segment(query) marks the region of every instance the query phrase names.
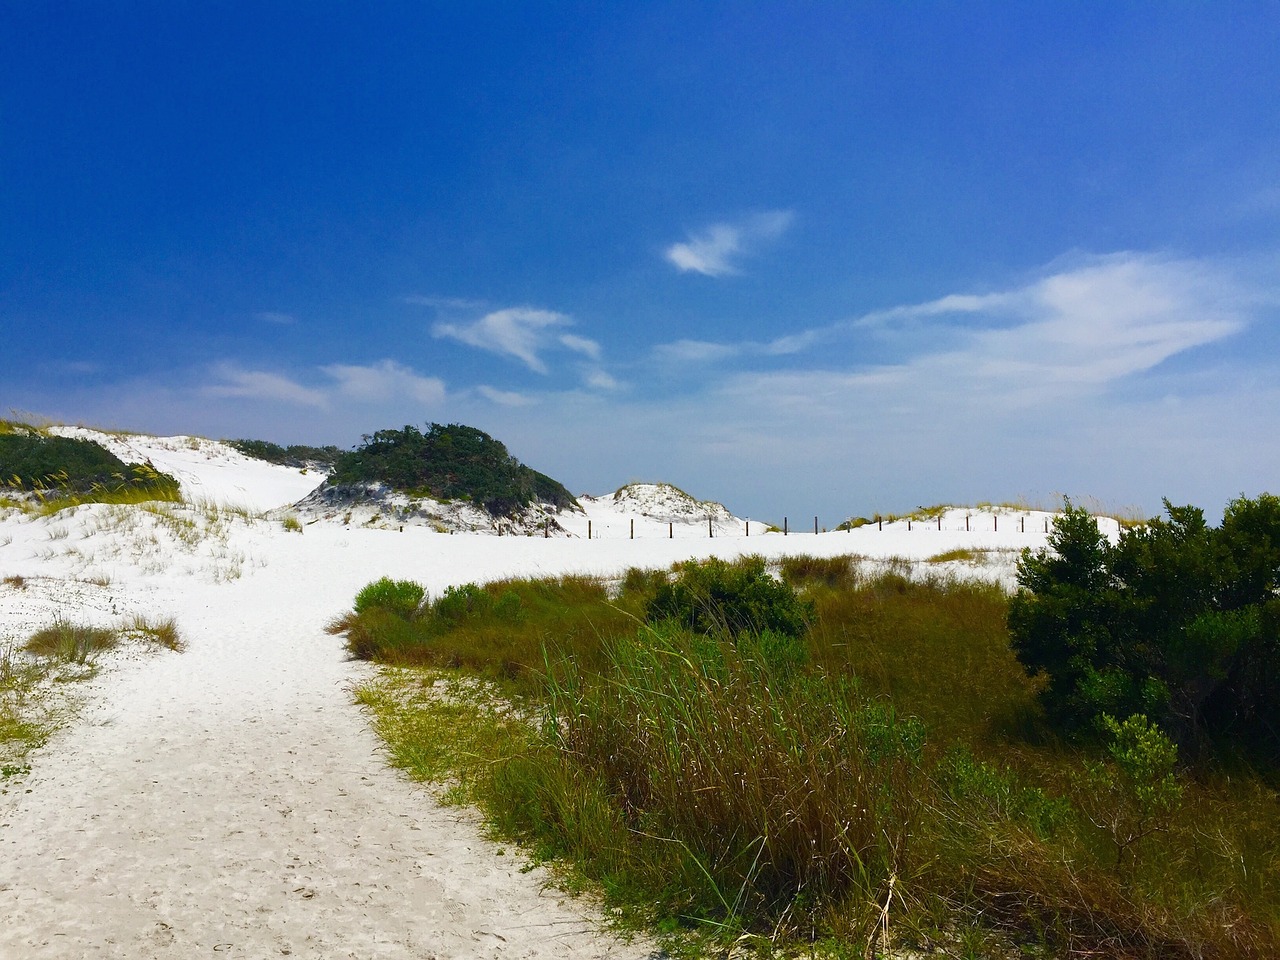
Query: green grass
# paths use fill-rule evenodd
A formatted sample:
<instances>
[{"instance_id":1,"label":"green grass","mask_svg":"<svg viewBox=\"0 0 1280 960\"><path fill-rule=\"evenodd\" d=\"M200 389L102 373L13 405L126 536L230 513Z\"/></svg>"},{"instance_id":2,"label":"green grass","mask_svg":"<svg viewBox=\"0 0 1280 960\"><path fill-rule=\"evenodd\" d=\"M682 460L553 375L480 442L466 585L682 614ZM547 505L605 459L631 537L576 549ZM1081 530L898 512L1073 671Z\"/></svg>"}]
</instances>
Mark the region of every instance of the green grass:
<instances>
[{"instance_id":1,"label":"green grass","mask_svg":"<svg viewBox=\"0 0 1280 960\"><path fill-rule=\"evenodd\" d=\"M869 946L936 950L950 956L1067 955L1257 958L1280 955L1280 804L1267 776L1234 762L1179 775L1180 802L1159 827L1117 854L1116 825L1134 816L1138 800L1098 744L1063 742L1048 729L1036 705L1036 688L1008 649L1005 594L997 587L842 558L793 557L779 571L816 609L802 658L749 635L711 637L640 619L668 572L630 571L617 589L587 578L508 582L453 591L404 618L369 610L333 625L365 654L397 665L359 693L400 766L443 787L451 800L481 805L496 836L520 840L536 859L554 859L566 882L598 889L623 918L706 943L861 956Z\"/></svg>"}]
</instances>

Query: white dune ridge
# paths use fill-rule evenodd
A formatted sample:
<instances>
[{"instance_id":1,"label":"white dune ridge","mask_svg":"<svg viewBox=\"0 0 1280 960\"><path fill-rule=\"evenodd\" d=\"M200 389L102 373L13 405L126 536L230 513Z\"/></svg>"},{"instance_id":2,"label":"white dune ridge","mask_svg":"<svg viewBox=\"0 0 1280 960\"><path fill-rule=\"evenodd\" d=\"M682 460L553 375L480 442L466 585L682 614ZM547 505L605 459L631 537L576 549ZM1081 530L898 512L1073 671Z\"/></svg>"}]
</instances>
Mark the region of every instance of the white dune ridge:
<instances>
[{"instance_id":1,"label":"white dune ridge","mask_svg":"<svg viewBox=\"0 0 1280 960\"><path fill-rule=\"evenodd\" d=\"M389 768L350 691L373 668L347 659L341 641L322 630L364 584L384 575L421 581L434 596L452 584L506 577L580 573L617 578L629 567L664 567L689 557L844 553L920 560L962 547L986 552L987 565L948 564L952 568L1009 582L1018 550L1043 546L1046 514L1004 510L947 512L941 522L873 524L848 532L768 534L764 525L661 485L630 485L611 495L579 498L583 512L562 511L559 535L498 536L451 533L447 525L325 515L297 505L323 481L323 475L254 461L219 443L195 438L117 437L67 427L64 432L98 439L128 462L146 461L178 478L190 503L143 506L85 505L44 518L12 511L0 515L0 643L14 644L55 619L109 626L132 614L175 619L187 649L112 658L83 691L88 705L45 747L27 756L31 772L4 780L0 803L0 958L249 956L380 957L634 957L650 955L653 945L609 936L592 910L545 887L546 875L486 843L473 816L436 805L429 792ZM301 533L280 521L297 515Z\"/></svg>"}]
</instances>

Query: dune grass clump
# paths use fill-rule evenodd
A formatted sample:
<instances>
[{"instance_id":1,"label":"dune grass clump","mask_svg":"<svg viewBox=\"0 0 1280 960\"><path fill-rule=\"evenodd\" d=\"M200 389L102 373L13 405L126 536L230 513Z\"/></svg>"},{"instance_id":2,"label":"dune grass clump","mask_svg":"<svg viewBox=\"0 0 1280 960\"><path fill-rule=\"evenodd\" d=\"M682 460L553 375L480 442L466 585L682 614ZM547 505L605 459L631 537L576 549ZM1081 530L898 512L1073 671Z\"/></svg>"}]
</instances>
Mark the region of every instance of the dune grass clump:
<instances>
[{"instance_id":1,"label":"dune grass clump","mask_svg":"<svg viewBox=\"0 0 1280 960\"><path fill-rule=\"evenodd\" d=\"M100 651L110 649L119 643L119 633L115 630L72 623L59 618L51 625L33 633L24 646L27 651L59 662L85 664L91 656Z\"/></svg>"},{"instance_id":2,"label":"dune grass clump","mask_svg":"<svg viewBox=\"0 0 1280 960\"><path fill-rule=\"evenodd\" d=\"M607 645L608 668L600 682L559 685L551 690L546 734L562 760L596 781L631 831L649 838L644 854L656 879L665 878L667 909L762 933L782 921L809 922L795 911L853 897L870 904L891 878L907 869L909 842L917 818L912 779L918 775L924 734L917 720L898 718L889 705L866 700L853 683L796 675L788 659L777 661L760 648L697 635L668 622Z\"/></svg>"},{"instance_id":3,"label":"dune grass clump","mask_svg":"<svg viewBox=\"0 0 1280 960\"><path fill-rule=\"evenodd\" d=\"M398 588L390 580L373 590L374 597L403 590L404 602L389 609L366 599L359 609L335 618L327 627L330 633L345 635L349 652L355 657L392 665L465 668L502 682L507 692L524 696L537 688L545 668L547 648L589 666L601 663L601 640L634 629L643 613L643 604L631 595L611 598L606 583L595 577L567 576L548 580L517 580L455 586L428 602L420 585ZM411 611L408 600L421 589L423 601Z\"/></svg>"},{"instance_id":4,"label":"dune grass clump","mask_svg":"<svg viewBox=\"0 0 1280 960\"><path fill-rule=\"evenodd\" d=\"M172 617L154 619L141 615L136 615L126 620L122 628L123 632L129 635L172 651L180 652L186 647L178 631L176 619Z\"/></svg>"}]
</instances>

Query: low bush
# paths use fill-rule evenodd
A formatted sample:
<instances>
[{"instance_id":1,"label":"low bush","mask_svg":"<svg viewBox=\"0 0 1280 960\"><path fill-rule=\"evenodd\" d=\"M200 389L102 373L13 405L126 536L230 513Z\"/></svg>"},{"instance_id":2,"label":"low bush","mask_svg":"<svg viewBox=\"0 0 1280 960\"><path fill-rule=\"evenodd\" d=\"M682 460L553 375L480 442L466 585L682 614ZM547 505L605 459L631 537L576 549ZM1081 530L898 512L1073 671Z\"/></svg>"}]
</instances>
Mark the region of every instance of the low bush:
<instances>
[{"instance_id":1,"label":"low bush","mask_svg":"<svg viewBox=\"0 0 1280 960\"><path fill-rule=\"evenodd\" d=\"M857 559L851 556L819 557L808 555L795 555L782 558L780 565L780 574L783 581L797 589L818 585L833 589L853 587L859 580L859 565Z\"/></svg>"},{"instance_id":2,"label":"low bush","mask_svg":"<svg viewBox=\"0 0 1280 960\"><path fill-rule=\"evenodd\" d=\"M355 614L359 615L376 608L406 619L412 618L416 614L426 595L425 588L415 582L406 580L394 581L386 576L367 585L356 596L354 603Z\"/></svg>"},{"instance_id":3,"label":"low bush","mask_svg":"<svg viewBox=\"0 0 1280 960\"><path fill-rule=\"evenodd\" d=\"M671 621L686 629L707 635L734 637L746 633L770 632L795 637L804 636L813 613L812 605L800 598L790 586L769 576L762 557L748 557L733 563L714 558L700 562L690 561L680 565L674 582L661 584L647 606L645 618L649 623Z\"/></svg>"},{"instance_id":4,"label":"low bush","mask_svg":"<svg viewBox=\"0 0 1280 960\"><path fill-rule=\"evenodd\" d=\"M224 441L230 446L247 456L268 462L298 468L307 468L313 466L330 468L343 453L339 448L331 445L318 447L303 445L282 446L268 441L245 439Z\"/></svg>"}]
</instances>

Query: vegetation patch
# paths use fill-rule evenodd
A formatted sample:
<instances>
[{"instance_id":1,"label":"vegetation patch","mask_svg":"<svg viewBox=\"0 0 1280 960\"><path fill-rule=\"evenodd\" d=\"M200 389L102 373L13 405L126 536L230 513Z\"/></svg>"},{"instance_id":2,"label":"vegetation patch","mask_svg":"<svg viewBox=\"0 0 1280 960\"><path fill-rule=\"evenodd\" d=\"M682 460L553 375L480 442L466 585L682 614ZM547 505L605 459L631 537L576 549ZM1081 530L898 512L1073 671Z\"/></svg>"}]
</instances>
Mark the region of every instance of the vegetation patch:
<instances>
[{"instance_id":1,"label":"vegetation patch","mask_svg":"<svg viewBox=\"0 0 1280 960\"><path fill-rule=\"evenodd\" d=\"M85 502L134 503L155 500L180 500L180 489L176 479L157 470L149 464L126 464L99 444L87 440L16 430L0 435L0 475L6 487L15 494L10 505L21 506L34 502L46 514Z\"/></svg>"},{"instance_id":2,"label":"vegetation patch","mask_svg":"<svg viewBox=\"0 0 1280 960\"><path fill-rule=\"evenodd\" d=\"M308 469L312 468L331 469L343 452L334 445L322 446L295 445L283 446L267 441L246 439L223 441L246 456L267 462L297 468Z\"/></svg>"},{"instance_id":3,"label":"vegetation patch","mask_svg":"<svg viewBox=\"0 0 1280 960\"><path fill-rule=\"evenodd\" d=\"M120 634L115 630L76 624L61 619L50 626L39 630L30 637L23 648L29 652L63 662L83 664L95 653L117 646Z\"/></svg>"},{"instance_id":4,"label":"vegetation patch","mask_svg":"<svg viewBox=\"0 0 1280 960\"><path fill-rule=\"evenodd\" d=\"M1121 719L1138 713L1152 719L1181 746L1196 756L1212 751L1212 744L1225 738L1263 749L1271 760L1280 754L1280 498L1265 494L1256 499L1237 499L1227 506L1221 526L1211 529L1198 507L1165 505L1168 517L1124 530L1115 545L1101 534L1093 517L1068 503L1054 526L1047 549L1024 555L1018 566L1019 591L1008 612L1013 648L1029 673L1044 680L1039 697L1052 718L1066 730L1088 733L1105 713Z\"/></svg>"},{"instance_id":5,"label":"vegetation patch","mask_svg":"<svg viewBox=\"0 0 1280 960\"><path fill-rule=\"evenodd\" d=\"M795 557L781 563L779 582L757 561L680 564L668 571L630 571L613 587L591 579L528 580L459 587L412 607L366 604L333 626L368 656L392 665L359 697L373 712L398 764L485 811L496 836L519 840L536 860L555 859L569 882L600 889L621 916L682 938L839 956L914 950L953 956L1267 957L1280 955L1280 804L1267 780L1275 771L1208 757L1189 770L1174 741L1146 717L1106 715L1087 738L1064 739L1039 701L1044 678L1028 676L1009 645L1007 595L995 586L842 558ZM766 622L778 609L805 613L795 632Z\"/></svg>"},{"instance_id":6,"label":"vegetation patch","mask_svg":"<svg viewBox=\"0 0 1280 960\"><path fill-rule=\"evenodd\" d=\"M328 484L336 487L377 482L414 496L427 496L440 501L467 500L481 507L493 516L508 516L533 503L548 503L557 508L576 507L577 501L562 484L520 463L509 454L505 446L480 430L459 424L445 425L431 423L424 432L410 425L400 430L382 430L366 438L359 448L337 457Z\"/></svg>"}]
</instances>

